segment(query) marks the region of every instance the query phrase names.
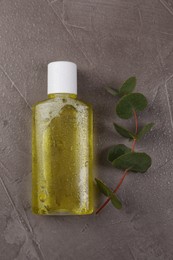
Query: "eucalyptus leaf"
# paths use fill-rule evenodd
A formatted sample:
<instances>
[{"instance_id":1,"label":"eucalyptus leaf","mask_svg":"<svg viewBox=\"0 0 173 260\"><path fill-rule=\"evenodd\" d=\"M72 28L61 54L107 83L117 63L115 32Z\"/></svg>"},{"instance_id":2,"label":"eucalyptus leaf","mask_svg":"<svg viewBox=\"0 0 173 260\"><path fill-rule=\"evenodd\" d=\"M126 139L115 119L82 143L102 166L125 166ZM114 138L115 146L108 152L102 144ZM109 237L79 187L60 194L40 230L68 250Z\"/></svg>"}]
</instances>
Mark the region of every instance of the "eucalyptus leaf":
<instances>
[{"instance_id":1,"label":"eucalyptus leaf","mask_svg":"<svg viewBox=\"0 0 173 260\"><path fill-rule=\"evenodd\" d=\"M105 185L107 184L105 184L101 181L99 179L95 178L96 184L97 182L97 187L99 188L100 192L104 194L106 197L110 197L112 195L112 191Z\"/></svg>"},{"instance_id":2,"label":"eucalyptus leaf","mask_svg":"<svg viewBox=\"0 0 173 260\"><path fill-rule=\"evenodd\" d=\"M114 96L118 96L119 95L119 91L120 90L109 87L104 88L108 91L107 92Z\"/></svg>"},{"instance_id":3,"label":"eucalyptus leaf","mask_svg":"<svg viewBox=\"0 0 173 260\"><path fill-rule=\"evenodd\" d=\"M135 136L136 135L132 133L132 132L125 128L115 123L114 122L114 127L118 133L122 136L127 138L131 140L132 138L133 140Z\"/></svg>"},{"instance_id":4,"label":"eucalyptus leaf","mask_svg":"<svg viewBox=\"0 0 173 260\"><path fill-rule=\"evenodd\" d=\"M108 188L106 184L105 184L101 181L99 179L95 178L97 185L101 193L102 193L107 197L109 197L112 203L115 208L120 209L122 208L122 204L116 195Z\"/></svg>"},{"instance_id":5,"label":"eucalyptus leaf","mask_svg":"<svg viewBox=\"0 0 173 260\"><path fill-rule=\"evenodd\" d=\"M123 84L120 89L120 93L121 95L125 95L130 93L133 92L134 88L135 90L136 82L136 77L130 77L130 78L126 80Z\"/></svg>"},{"instance_id":6,"label":"eucalyptus leaf","mask_svg":"<svg viewBox=\"0 0 173 260\"><path fill-rule=\"evenodd\" d=\"M147 100L143 94L139 93L133 93L126 95L121 98L118 103L116 107L116 110L117 114L120 118L127 119L131 118L133 116L133 112L134 110L137 112L141 111L145 109L147 105Z\"/></svg>"},{"instance_id":7,"label":"eucalyptus leaf","mask_svg":"<svg viewBox=\"0 0 173 260\"><path fill-rule=\"evenodd\" d=\"M150 123L146 125L140 130L139 131L136 137L137 139L138 140L142 138L147 132L149 132L154 125L154 123Z\"/></svg>"},{"instance_id":8,"label":"eucalyptus leaf","mask_svg":"<svg viewBox=\"0 0 173 260\"><path fill-rule=\"evenodd\" d=\"M125 155L123 154L128 153L132 150L123 144L118 144L120 145L116 145L110 148L108 154L108 161L112 163L114 160L120 156Z\"/></svg>"},{"instance_id":9,"label":"eucalyptus leaf","mask_svg":"<svg viewBox=\"0 0 173 260\"><path fill-rule=\"evenodd\" d=\"M146 172L151 165L151 160L150 156L145 153L131 152L123 155L114 160L112 163L116 168L125 170L126 169L130 169L128 170L134 172L138 172L142 173Z\"/></svg>"},{"instance_id":10,"label":"eucalyptus leaf","mask_svg":"<svg viewBox=\"0 0 173 260\"><path fill-rule=\"evenodd\" d=\"M110 197L111 201L112 204L115 208L120 209L122 208L122 204L120 200L119 200L117 196L114 195Z\"/></svg>"}]
</instances>

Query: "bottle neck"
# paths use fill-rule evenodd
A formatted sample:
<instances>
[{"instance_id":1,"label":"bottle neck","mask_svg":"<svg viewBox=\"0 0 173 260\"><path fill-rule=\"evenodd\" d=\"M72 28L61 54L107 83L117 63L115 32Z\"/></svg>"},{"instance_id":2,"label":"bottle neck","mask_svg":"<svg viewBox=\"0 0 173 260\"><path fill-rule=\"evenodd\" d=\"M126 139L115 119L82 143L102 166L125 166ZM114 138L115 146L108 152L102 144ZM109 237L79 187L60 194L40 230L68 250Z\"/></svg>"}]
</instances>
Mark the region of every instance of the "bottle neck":
<instances>
[{"instance_id":1,"label":"bottle neck","mask_svg":"<svg viewBox=\"0 0 173 260\"><path fill-rule=\"evenodd\" d=\"M77 95L76 94L66 93L50 93L52 94L48 94L48 98L50 99L59 98L71 98L76 99L77 97Z\"/></svg>"}]
</instances>

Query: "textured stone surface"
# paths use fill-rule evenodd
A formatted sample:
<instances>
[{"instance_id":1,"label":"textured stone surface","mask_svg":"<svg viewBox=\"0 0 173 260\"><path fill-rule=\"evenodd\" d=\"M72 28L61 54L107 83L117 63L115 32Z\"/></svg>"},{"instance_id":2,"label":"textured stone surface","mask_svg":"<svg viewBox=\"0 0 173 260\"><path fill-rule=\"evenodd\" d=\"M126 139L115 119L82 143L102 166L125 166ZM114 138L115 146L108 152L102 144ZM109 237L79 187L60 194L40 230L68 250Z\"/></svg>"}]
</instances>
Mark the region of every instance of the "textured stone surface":
<instances>
[{"instance_id":1,"label":"textured stone surface","mask_svg":"<svg viewBox=\"0 0 173 260\"><path fill-rule=\"evenodd\" d=\"M0 259L7 260L82 260L103 260L173 260L173 255L173 171L173 28L173 4L172 0L67 0L0 0L0 7ZM153 159L153 166L145 175L129 175L118 193L124 204L122 211L116 211L110 204L99 216L67 217L42 217L32 215L30 207L31 187L31 107L35 102L46 98L46 67L47 63L54 60L71 60L78 64L79 72L79 97L93 104L95 118L94 122L95 130L95 155L96 161L95 174L99 176L113 188L121 177L120 172L113 169L106 163L106 149L114 143L125 141L113 132L112 122L115 118L115 103L114 98L104 91L104 86L111 84L118 86L122 81L132 75L136 75L138 79L138 91L142 91L147 96L150 106L140 117L141 122L155 122L155 127L149 136L143 139L137 148L149 152Z\"/></svg>"}]
</instances>

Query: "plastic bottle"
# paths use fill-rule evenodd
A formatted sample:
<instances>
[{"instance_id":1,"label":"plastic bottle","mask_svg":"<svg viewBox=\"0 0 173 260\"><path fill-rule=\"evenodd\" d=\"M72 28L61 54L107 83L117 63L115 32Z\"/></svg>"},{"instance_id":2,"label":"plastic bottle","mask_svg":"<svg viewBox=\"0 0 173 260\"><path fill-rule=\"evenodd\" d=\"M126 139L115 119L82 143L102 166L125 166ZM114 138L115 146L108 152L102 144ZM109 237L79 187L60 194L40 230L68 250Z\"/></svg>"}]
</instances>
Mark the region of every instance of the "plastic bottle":
<instances>
[{"instance_id":1,"label":"plastic bottle","mask_svg":"<svg viewBox=\"0 0 173 260\"><path fill-rule=\"evenodd\" d=\"M74 215L91 214L93 211L93 183L92 172L93 150L93 115L92 106L77 99L77 67L75 63L64 61L57 61L48 64L48 99L44 101L37 103L32 109L33 114L32 119L32 205L32 212L36 214L53 215L63 215L70 214Z\"/></svg>"}]
</instances>

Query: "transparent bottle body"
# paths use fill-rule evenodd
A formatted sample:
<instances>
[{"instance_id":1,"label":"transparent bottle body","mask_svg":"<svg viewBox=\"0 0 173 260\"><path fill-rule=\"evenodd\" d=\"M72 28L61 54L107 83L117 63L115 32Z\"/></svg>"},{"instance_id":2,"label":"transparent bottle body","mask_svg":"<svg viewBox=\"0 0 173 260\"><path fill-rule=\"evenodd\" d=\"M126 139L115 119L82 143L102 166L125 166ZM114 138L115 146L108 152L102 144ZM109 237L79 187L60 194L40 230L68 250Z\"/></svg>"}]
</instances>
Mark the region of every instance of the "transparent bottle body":
<instances>
[{"instance_id":1,"label":"transparent bottle body","mask_svg":"<svg viewBox=\"0 0 173 260\"><path fill-rule=\"evenodd\" d=\"M55 95L50 95L48 100L38 103L33 108L32 127L32 211L36 214L55 215L75 214L79 215L86 214L91 214L93 211L93 178L92 174L93 152L93 115L91 106L76 99L74 95L66 94L53 94Z\"/></svg>"}]
</instances>

